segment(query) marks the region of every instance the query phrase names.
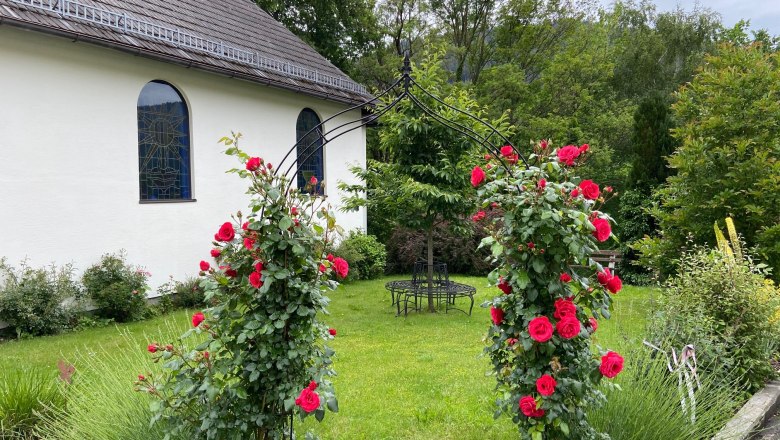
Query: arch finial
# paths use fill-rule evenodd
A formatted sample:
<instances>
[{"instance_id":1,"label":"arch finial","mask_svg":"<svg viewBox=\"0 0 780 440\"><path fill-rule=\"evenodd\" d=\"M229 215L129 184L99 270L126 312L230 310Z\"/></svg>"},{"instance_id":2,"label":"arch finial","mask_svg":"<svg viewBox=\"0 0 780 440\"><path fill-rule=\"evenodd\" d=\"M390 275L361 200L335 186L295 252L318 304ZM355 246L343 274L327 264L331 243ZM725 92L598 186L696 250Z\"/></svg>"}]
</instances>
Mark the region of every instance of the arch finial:
<instances>
[{"instance_id":1,"label":"arch finial","mask_svg":"<svg viewBox=\"0 0 780 440\"><path fill-rule=\"evenodd\" d=\"M403 66L401 70L404 83L404 88L405 92L408 92L411 84L411 75L412 69L410 60L409 51L405 50L404 57Z\"/></svg>"}]
</instances>

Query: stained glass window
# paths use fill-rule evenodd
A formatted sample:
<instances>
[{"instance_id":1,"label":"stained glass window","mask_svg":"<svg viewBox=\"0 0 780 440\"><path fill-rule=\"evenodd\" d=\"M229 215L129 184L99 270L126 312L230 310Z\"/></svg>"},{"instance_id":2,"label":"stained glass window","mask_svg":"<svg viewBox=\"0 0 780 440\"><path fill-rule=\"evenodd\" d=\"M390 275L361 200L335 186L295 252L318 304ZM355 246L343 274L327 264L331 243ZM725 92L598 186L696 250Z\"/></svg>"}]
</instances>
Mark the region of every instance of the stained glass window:
<instances>
[{"instance_id":1,"label":"stained glass window","mask_svg":"<svg viewBox=\"0 0 780 440\"><path fill-rule=\"evenodd\" d=\"M190 130L187 105L179 92L169 84L161 81L151 81L142 90L137 103L138 129L140 200L148 201L191 200Z\"/></svg>"},{"instance_id":2,"label":"stained glass window","mask_svg":"<svg viewBox=\"0 0 780 440\"><path fill-rule=\"evenodd\" d=\"M298 188L304 189L312 176L316 177L318 182L322 182L324 177L324 164L322 127L320 125L321 121L317 115L313 110L307 108L300 113L297 120L296 128L298 171L297 180ZM323 193L322 186L318 184L316 192Z\"/></svg>"}]
</instances>

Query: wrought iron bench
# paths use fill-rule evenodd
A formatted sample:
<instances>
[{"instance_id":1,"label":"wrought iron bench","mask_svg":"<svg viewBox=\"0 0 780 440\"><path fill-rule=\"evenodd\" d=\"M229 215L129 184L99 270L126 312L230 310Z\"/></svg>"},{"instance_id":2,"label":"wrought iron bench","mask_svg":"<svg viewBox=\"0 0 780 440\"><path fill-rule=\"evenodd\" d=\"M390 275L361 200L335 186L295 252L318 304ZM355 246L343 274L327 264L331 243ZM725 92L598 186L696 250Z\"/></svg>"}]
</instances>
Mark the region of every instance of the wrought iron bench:
<instances>
[{"instance_id":1,"label":"wrought iron bench","mask_svg":"<svg viewBox=\"0 0 780 440\"><path fill-rule=\"evenodd\" d=\"M449 310L458 310L470 316L473 309L475 288L461 283L449 281L446 263L434 262L432 284L428 286L428 264L424 261L417 261L414 266L412 280L389 281L385 286L391 295L391 303L397 307L397 316L401 315L401 302L403 301L404 317L408 314L410 301L414 306L414 310L420 311L427 298L432 297L436 300L438 308L444 301L446 314ZM459 298L467 298L471 301L467 312L455 306L455 300Z\"/></svg>"}]
</instances>

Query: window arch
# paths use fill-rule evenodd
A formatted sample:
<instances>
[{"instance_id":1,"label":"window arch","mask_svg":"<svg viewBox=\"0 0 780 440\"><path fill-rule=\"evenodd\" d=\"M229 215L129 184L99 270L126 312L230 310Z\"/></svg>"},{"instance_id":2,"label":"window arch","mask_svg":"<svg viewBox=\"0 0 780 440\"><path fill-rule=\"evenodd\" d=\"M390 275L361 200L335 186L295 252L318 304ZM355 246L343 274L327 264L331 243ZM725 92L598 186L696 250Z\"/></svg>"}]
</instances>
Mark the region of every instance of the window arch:
<instances>
[{"instance_id":1,"label":"window arch","mask_svg":"<svg viewBox=\"0 0 780 440\"><path fill-rule=\"evenodd\" d=\"M313 110L306 108L299 114L296 125L297 158L298 164L297 184L299 189L304 190L312 177L316 177L318 182L322 182L324 178L324 164L322 127L318 127L321 123L319 116ZM315 191L311 189L307 192L312 192L323 193L322 186L317 186ZM317 130L311 131L317 126Z\"/></svg>"},{"instance_id":2,"label":"window arch","mask_svg":"<svg viewBox=\"0 0 780 440\"><path fill-rule=\"evenodd\" d=\"M150 201L191 200L190 122L187 105L181 94L171 85L165 82L156 80L146 84L139 95L137 106L138 124L138 145L140 201Z\"/></svg>"}]
</instances>

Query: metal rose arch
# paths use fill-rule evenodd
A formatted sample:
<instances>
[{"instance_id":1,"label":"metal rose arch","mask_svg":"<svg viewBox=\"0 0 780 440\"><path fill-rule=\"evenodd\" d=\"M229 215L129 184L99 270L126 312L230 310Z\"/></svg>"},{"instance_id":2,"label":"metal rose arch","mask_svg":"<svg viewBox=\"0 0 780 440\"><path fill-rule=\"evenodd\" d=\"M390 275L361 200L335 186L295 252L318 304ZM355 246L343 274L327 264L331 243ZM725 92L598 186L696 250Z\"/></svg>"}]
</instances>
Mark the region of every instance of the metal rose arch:
<instances>
[{"instance_id":1,"label":"metal rose arch","mask_svg":"<svg viewBox=\"0 0 780 440\"><path fill-rule=\"evenodd\" d=\"M374 123L406 98L436 122L463 135L500 160L502 166L511 174L511 170L507 161L500 155L501 146L510 146L528 169L528 163L525 157L506 136L488 122L470 113L450 105L434 94L424 88L414 79L408 53L404 59L400 77L389 87L372 98L334 114L306 132L300 139L308 139L310 135L316 134L315 140L302 147L308 154L301 158L294 154L301 145L299 141L289 149L276 169L275 173L282 173L287 176L297 176L301 167L308 159L324 150L329 143L348 133ZM447 119L436 110L424 104L418 97L423 95L429 97L443 106L467 117L486 127L489 134L481 135L460 123ZM373 109L371 113L358 119L343 123L326 131L324 127L332 120L351 111ZM395 96L389 103L382 103L381 97ZM315 144L322 142L318 147L312 148Z\"/></svg>"}]
</instances>

